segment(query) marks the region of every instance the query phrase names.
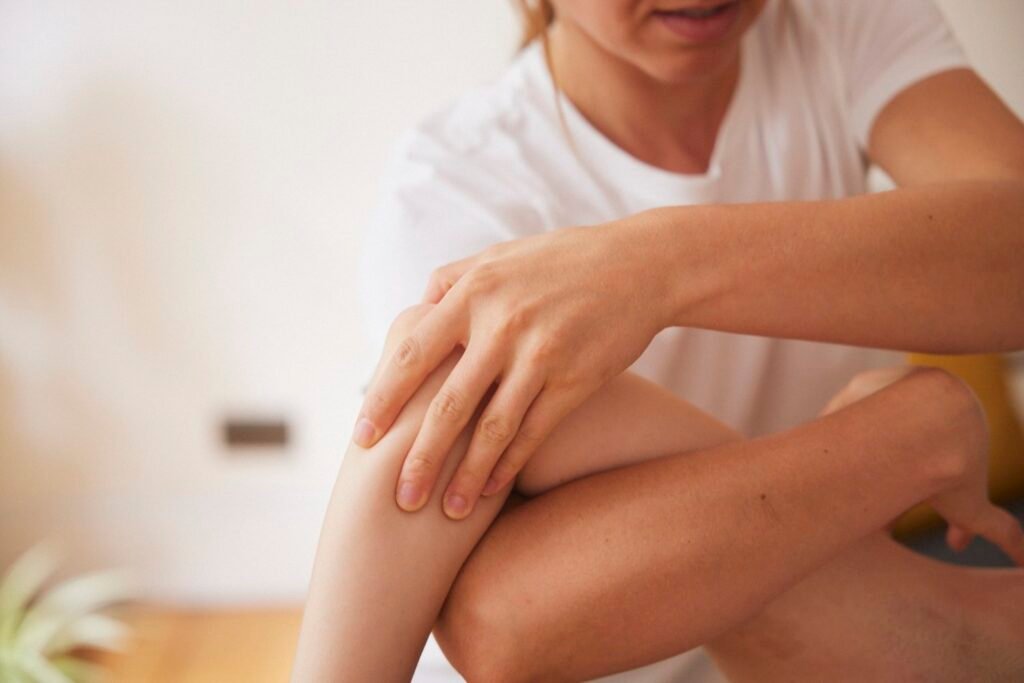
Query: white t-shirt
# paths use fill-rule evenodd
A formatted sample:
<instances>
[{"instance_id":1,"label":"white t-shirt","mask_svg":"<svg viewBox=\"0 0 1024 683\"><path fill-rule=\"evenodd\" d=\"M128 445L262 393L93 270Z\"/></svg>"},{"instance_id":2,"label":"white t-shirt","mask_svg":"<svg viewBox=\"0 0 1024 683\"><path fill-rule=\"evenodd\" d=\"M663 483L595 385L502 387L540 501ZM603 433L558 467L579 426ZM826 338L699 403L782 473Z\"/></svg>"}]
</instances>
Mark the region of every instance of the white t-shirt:
<instances>
[{"instance_id":1,"label":"white t-shirt","mask_svg":"<svg viewBox=\"0 0 1024 683\"><path fill-rule=\"evenodd\" d=\"M866 192L865 146L874 118L894 95L924 77L966 64L963 54L930 0L772 0L743 40L740 80L717 139L707 173L680 174L653 167L627 154L594 129L565 97L562 108L579 156L573 153L560 124L550 76L538 43L526 48L495 82L470 92L408 132L397 145L384 178L378 210L366 237L362 278L365 311L378 349L392 318L403 308L419 300L433 268L475 253L492 244L567 226L599 224L658 206L840 198ZM810 342L777 339L676 327L660 333L632 368L752 437L807 421L857 371L902 361L899 353ZM635 682L716 680L703 653L695 652L614 679ZM458 681L431 640L419 668L416 681Z\"/></svg>"}]
</instances>

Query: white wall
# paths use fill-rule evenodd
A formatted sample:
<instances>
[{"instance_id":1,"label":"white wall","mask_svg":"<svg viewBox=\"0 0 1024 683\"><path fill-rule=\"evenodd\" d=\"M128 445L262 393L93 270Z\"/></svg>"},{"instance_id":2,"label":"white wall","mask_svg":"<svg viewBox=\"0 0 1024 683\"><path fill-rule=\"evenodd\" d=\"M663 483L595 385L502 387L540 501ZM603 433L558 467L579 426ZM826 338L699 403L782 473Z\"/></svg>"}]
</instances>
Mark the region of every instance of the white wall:
<instances>
[{"instance_id":1,"label":"white wall","mask_svg":"<svg viewBox=\"0 0 1024 683\"><path fill-rule=\"evenodd\" d=\"M352 267L383 155L399 130L460 91L498 72L513 50L517 26L505 0L384 1L190 0L7 0L0 4L0 564L42 535L55 535L67 545L77 567L125 563L138 569L149 596L197 601L292 600L302 597L324 504L358 404L357 390L372 359L358 328ZM983 73L1024 113L1024 68L1014 30L1024 25L1024 2L1005 0L967 2L941 1ZM217 441L217 419L232 409L279 412L292 418L296 439L286 458L228 459Z\"/></svg>"},{"instance_id":2,"label":"white wall","mask_svg":"<svg viewBox=\"0 0 1024 683\"><path fill-rule=\"evenodd\" d=\"M175 0L8 0L0 4L0 565L37 537L56 533L81 567L123 562L139 569L147 592L158 597L205 600L301 598L327 494L358 406L358 389L372 360L359 330L352 270L383 155L400 130L467 87L497 73L513 52L517 25L504 0L399 1ZM218 442L217 424L225 410L280 412L292 418L296 440L285 458L228 458Z\"/></svg>"},{"instance_id":3,"label":"white wall","mask_svg":"<svg viewBox=\"0 0 1024 683\"><path fill-rule=\"evenodd\" d=\"M1021 32L1024 28L1024 3L1019 0L977 0L966 2L962 0L935 0L963 45L975 69L995 88L1018 115L1024 117L1024 50L1021 39Z\"/></svg>"}]
</instances>

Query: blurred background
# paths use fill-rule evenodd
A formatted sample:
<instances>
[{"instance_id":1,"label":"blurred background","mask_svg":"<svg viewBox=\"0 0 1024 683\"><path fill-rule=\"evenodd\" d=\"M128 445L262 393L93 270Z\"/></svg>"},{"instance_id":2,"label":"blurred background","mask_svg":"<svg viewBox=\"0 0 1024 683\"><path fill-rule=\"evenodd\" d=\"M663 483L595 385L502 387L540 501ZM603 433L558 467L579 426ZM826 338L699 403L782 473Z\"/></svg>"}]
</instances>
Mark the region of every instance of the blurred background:
<instances>
[{"instance_id":1,"label":"blurred background","mask_svg":"<svg viewBox=\"0 0 1024 683\"><path fill-rule=\"evenodd\" d=\"M520 27L506 0L383 1L187 0L0 0L0 569L43 538L57 541L67 573L118 566L133 570L144 606L132 616L150 650L171 639L197 659L194 667L175 656L173 680L281 680L285 678L321 519L376 350L364 340L356 297L354 266L384 156L402 129L472 86L495 76L513 55ZM1024 6L1019 0L939 1L978 71L1024 116L1024 58L1020 46ZM1003 463L1023 459L1017 416L1024 397L1019 358L955 359L987 394ZM123 680L158 680L169 659L117 664ZM250 640L268 660L253 666L222 650ZM1006 496L1017 486L1016 465L1006 464L1000 478Z\"/></svg>"}]
</instances>

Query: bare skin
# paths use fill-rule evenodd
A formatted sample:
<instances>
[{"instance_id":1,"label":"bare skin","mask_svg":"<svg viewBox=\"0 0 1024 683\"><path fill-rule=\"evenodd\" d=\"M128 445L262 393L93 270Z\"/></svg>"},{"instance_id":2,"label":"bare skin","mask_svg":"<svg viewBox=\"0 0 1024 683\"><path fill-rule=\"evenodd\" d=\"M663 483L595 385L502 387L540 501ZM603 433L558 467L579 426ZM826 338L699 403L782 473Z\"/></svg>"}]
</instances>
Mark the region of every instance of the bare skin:
<instances>
[{"instance_id":1,"label":"bare skin","mask_svg":"<svg viewBox=\"0 0 1024 683\"><path fill-rule=\"evenodd\" d=\"M676 325L930 351L1008 349L1024 345L1019 218L1024 202L1024 127L972 72L961 69L932 77L896 96L874 123L868 152L901 186L895 193L844 200L737 207L670 207L583 231L572 228L502 246L437 270L426 297L439 306L396 342L369 392L354 438L373 452L352 451L325 527L298 664L299 679L358 654L393 658L391 669L341 669L354 680L387 680L407 674L450 579L492 519L512 483L527 485L533 460L583 406L610 387L661 328ZM572 679L631 666L717 638L737 668L771 664L725 634L743 622L761 636L752 617L771 614L775 599L872 534L908 504L930 497L965 534L982 530L1001 539L1011 553L1022 552L1011 528L973 497L937 495L955 476L948 445L970 434L948 381L931 375L905 379L869 399L780 436L674 455L573 481L502 515L461 572L445 607L439 637L473 681ZM735 78L737 34L710 49L646 42L650 2L558 0L554 52L567 94L590 121L634 156L677 171L703 169ZM778 666L779 678L815 677L821 663L798 658ZM611 430L598 442L577 438L583 460L633 434ZM421 510L412 523L395 516L397 508L373 500L387 479L404 510ZM371 548L335 579L327 568L365 546ZM382 576L396 588L376 604L366 587ZM821 629L793 637L842 649ZM978 582L964 600L981 599L996 583ZM467 526L452 532L439 516L443 497L446 514ZM580 434L619 419L612 411ZM742 0L751 19L762 2ZM399 625L387 620L398 609L409 617ZM390 641L365 628L368 623L383 627ZM600 98L585 86L601 82Z\"/></svg>"},{"instance_id":2,"label":"bare skin","mask_svg":"<svg viewBox=\"0 0 1024 683\"><path fill-rule=\"evenodd\" d=\"M579 666L564 677L574 680L652 661L708 640L747 618L843 547L879 527L906 505L931 497L967 528L992 536L1001 517L987 502L965 454L911 434L862 439L856 446L877 446L882 457L865 459L857 450L839 448L832 460L813 459L814 440L868 432L865 423L882 419L919 392L938 394L946 408L926 415L907 414L910 425L941 419L945 427L977 432L978 416L968 396L938 373L924 373L901 383L868 409L853 407L826 418L814 433L785 437L780 442L740 443L735 432L656 386L627 374L615 380L569 417L519 479L520 490L541 496L505 515L471 560L449 598L438 636L469 680L535 680L559 669L548 666L564 654L556 648L532 652L538 641L517 629L530 625L517 618L521 602L537 595L507 580L540 578L545 608L529 610L538 619L556 618L549 625L573 636L561 643L575 654L561 663ZM354 446L345 459L324 525L293 674L294 681L351 680L403 681L409 678L423 644L461 566L502 505L504 495L486 499L484 513L460 524L444 517L438 500L418 515L407 516L384 495L433 393L458 359L453 357L434 375L387 438L368 452ZM617 569L599 558L592 566L617 583L603 601L615 608L622 602L642 621L631 639L597 621L584 629L556 617L571 612L589 578L575 563L587 561L594 536L626 534L640 544ZM674 566L672 579L700 598L677 603L686 620L650 618L642 613L650 602L672 603L672 586L655 582L631 585L635 577L657 574L667 562ZM676 494L637 497L635 475L677 478ZM689 519L682 543L658 544L659 527L670 528L680 518ZM585 474L666 455L645 465L617 469L552 491L552 487ZM754 489L736 485L734 473L745 461ZM597 496L573 494L570 489L600 479ZM857 492L869 477L876 495L868 502ZM613 513L614 523L591 509L590 499ZM908 446L918 457L903 459L891 451ZM722 525L735 531L725 543L717 539ZM390 343L411 322L408 318L398 323ZM616 511L615 501L626 497L635 503ZM731 455L712 446L744 446ZM755 578L748 557L761 558ZM501 571L486 567L494 559L506 565ZM535 551L546 555L543 564L529 559ZM691 456L667 456L679 450L696 450ZM996 540L1010 544L1020 540L998 535ZM729 571L706 561L716 556ZM799 461L810 456L812 467L802 468ZM480 621L487 613L501 623ZM456 446L465 452L468 434ZM564 598L549 601L548 590ZM575 499L582 507L563 509Z\"/></svg>"},{"instance_id":3,"label":"bare skin","mask_svg":"<svg viewBox=\"0 0 1024 683\"><path fill-rule=\"evenodd\" d=\"M718 665L733 683L778 683L796 681L834 681L838 683L870 681L900 683L908 681L962 683L979 681L1009 683L1024 679L1024 570L967 569L936 562L915 554L880 532L855 545L772 602L763 612L708 646Z\"/></svg>"},{"instance_id":4,"label":"bare skin","mask_svg":"<svg viewBox=\"0 0 1024 683\"><path fill-rule=\"evenodd\" d=\"M459 357L453 354L410 403L395 430L369 451L352 445L343 462L321 534L292 676L292 681L409 681L423 646L460 567L501 508L508 492L487 500L479 514L465 524L457 524L442 514L439 501L413 517L400 510L387 493L432 397ZM561 443L572 446L575 456L542 458L522 476L522 488L533 495L581 474L620 465L625 452L637 460L664 454L685 438L696 446L718 443L731 437L733 431L698 410L666 402L667 392L639 379L624 377L589 407L601 417L624 411L630 423L639 423L646 414L663 429L634 433L605 433L599 445L592 437L581 443L572 436L586 430L593 416L567 424ZM387 344L392 347L428 307L407 311L395 324ZM468 434L455 447L465 453Z\"/></svg>"},{"instance_id":5,"label":"bare skin","mask_svg":"<svg viewBox=\"0 0 1024 683\"><path fill-rule=\"evenodd\" d=\"M521 506L500 517L469 560L451 594L436 634L446 652L470 681L576 681L648 663L701 642L693 629L697 620L710 627L715 616L700 613L706 601L715 614L736 614L735 586L747 591L744 599L759 596L758 586L772 579L773 549L799 553L807 548L778 546L753 550L736 569L696 534L692 519L719 511L710 505L694 510L684 502L638 504L648 516L642 526L618 494L633 495L644 482L627 485L625 479L647 469L667 481L656 494L666 499L687 497L671 488L680 480L699 490L714 461L701 463L685 477L680 470L701 455L693 452L586 478ZM737 619L710 642L711 651L730 679L738 682L824 680L849 681L1012 681L1021 676L1024 639L1024 570L966 570L928 560L901 547L877 529L759 608L743 602L750 620ZM863 373L829 404L827 412L866 406L868 396L905 375L904 371ZM1001 511L991 521L1005 529L1004 546L1021 563L1024 551L1019 525ZM837 457L842 449L812 449L791 434L785 441L808 459ZM701 572L685 565L695 554L716 573L712 582L701 583ZM787 512L770 505L759 512L777 524L788 523ZM726 541L743 531L720 517L718 532ZM983 460L985 442L974 437L960 442ZM675 536L702 547L665 549ZM546 532L561 517L571 518L572 529ZM879 479L863 499L865 507L881 492ZM581 504L570 513L556 496L564 491L568 504ZM890 413L877 424L889 424L906 416ZM935 401L938 394L927 392L911 401ZM752 572L745 583L734 579L746 567ZM828 532L831 522L823 515L816 526ZM745 519L745 527L756 523L756 513ZM571 539L565 548L548 539L564 540ZM733 481L730 486L737 494L743 487ZM622 557L608 548L625 548ZM925 458L938 453L927 446ZM918 433L918 446L929 439ZM863 440L854 447L872 448Z\"/></svg>"},{"instance_id":6,"label":"bare skin","mask_svg":"<svg viewBox=\"0 0 1024 683\"><path fill-rule=\"evenodd\" d=\"M453 418L426 417L394 490L401 507L416 511L436 485L446 489L447 513L456 520L469 516L477 500L511 482L549 432L591 393L628 367L664 327L679 326L929 352L990 352L1024 347L1024 269L1016 257L1024 248L1019 216L1024 212L1024 125L971 70L956 68L911 85L886 105L873 124L866 154L895 180L899 189L882 194L821 201L665 207L585 229L573 226L496 246L436 270L424 300L439 304L400 345L369 390L355 432L356 442L368 447L387 430L403 404L435 366L459 345L467 351L436 398ZM703 170L736 81L740 38L764 4L762 0L740 0L742 18L729 35L708 45L673 41L659 30L658 10L695 2L557 0L550 38L554 70L562 91L597 128L631 155L668 170ZM480 405L487 434L478 433L453 478L437 476L450 446ZM486 393L500 376L498 391Z\"/></svg>"},{"instance_id":7,"label":"bare skin","mask_svg":"<svg viewBox=\"0 0 1024 683\"><path fill-rule=\"evenodd\" d=\"M773 601L761 613L707 646L723 672L735 683L769 683L799 680L860 681L1017 681L1024 676L1024 570L965 569L927 559L903 547L881 531L850 548ZM864 372L825 407L824 413L833 412L899 379L908 369ZM969 539L953 527L948 535L952 544L963 547Z\"/></svg>"}]
</instances>

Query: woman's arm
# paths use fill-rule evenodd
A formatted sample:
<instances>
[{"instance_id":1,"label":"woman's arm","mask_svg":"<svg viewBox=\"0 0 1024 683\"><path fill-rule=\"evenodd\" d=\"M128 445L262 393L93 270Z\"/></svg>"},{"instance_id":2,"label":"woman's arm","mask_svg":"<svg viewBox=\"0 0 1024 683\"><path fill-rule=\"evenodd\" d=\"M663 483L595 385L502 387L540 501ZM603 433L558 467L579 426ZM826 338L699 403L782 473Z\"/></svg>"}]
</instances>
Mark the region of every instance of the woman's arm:
<instances>
[{"instance_id":1,"label":"woman's arm","mask_svg":"<svg viewBox=\"0 0 1024 683\"><path fill-rule=\"evenodd\" d=\"M500 245L435 271L427 298L440 304L408 337L370 390L361 415L368 444L386 431L408 396L451 349L472 339L465 357L438 396L466 419L483 399L483 391L500 372L505 383L483 413L501 439L475 439L464 464L446 486L473 504L491 475L490 491L511 480L554 426L598 387L630 366L660 329L674 325L924 351L990 351L1024 347L1024 130L1024 126L971 71L959 69L927 78L896 96L875 120L869 153L902 188L877 195L817 202L662 208L601 226L567 229ZM427 417L401 477L426 491L437 481L437 467L457 432L451 423Z\"/></svg>"},{"instance_id":2,"label":"woman's arm","mask_svg":"<svg viewBox=\"0 0 1024 683\"><path fill-rule=\"evenodd\" d=\"M1015 350L1024 344L1024 181L1002 180L939 183L826 202L750 204L658 209L632 218L627 230L654 242L678 240L681 268L692 275L677 291L672 319L679 325L743 333L933 353L962 353Z\"/></svg>"},{"instance_id":3,"label":"woman's arm","mask_svg":"<svg viewBox=\"0 0 1024 683\"><path fill-rule=\"evenodd\" d=\"M674 303L670 317L675 324L755 334L939 353L999 351L1024 347L1024 149L1024 126L971 70L959 69L930 77L899 94L882 110L871 132L869 154L901 187L894 191L834 201L667 208L636 217L627 232L647 235L647 240L622 240L639 250L656 243L641 260L661 257L662 269L674 268L688 276L672 280Z\"/></svg>"}]
</instances>

